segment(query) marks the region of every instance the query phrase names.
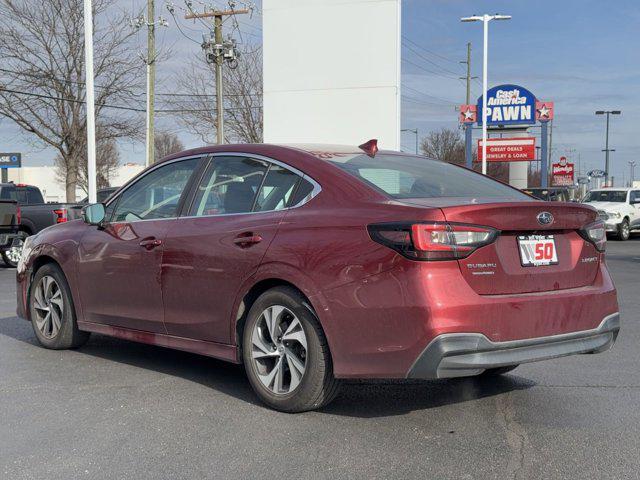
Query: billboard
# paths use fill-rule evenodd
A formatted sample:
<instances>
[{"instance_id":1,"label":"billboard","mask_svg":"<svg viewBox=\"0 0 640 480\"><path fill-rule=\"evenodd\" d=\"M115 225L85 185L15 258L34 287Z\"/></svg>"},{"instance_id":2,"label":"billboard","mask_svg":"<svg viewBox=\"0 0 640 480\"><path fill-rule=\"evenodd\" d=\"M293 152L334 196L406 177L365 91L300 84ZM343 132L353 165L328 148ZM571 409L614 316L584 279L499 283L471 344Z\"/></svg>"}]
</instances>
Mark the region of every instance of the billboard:
<instances>
[{"instance_id":1,"label":"billboard","mask_svg":"<svg viewBox=\"0 0 640 480\"><path fill-rule=\"evenodd\" d=\"M552 166L552 186L569 186L574 185L574 173L575 171L574 164L566 161L568 160L563 155L558 163L554 163Z\"/></svg>"},{"instance_id":2,"label":"billboard","mask_svg":"<svg viewBox=\"0 0 640 480\"><path fill-rule=\"evenodd\" d=\"M487 107L486 114L488 127L502 125L506 126L515 125L533 125L536 121L536 98L530 91L523 87L511 84L505 84L490 88L487 92ZM477 112L482 112L482 95L477 100ZM481 125L483 121L482 115L478 114L478 125Z\"/></svg>"},{"instance_id":3,"label":"billboard","mask_svg":"<svg viewBox=\"0 0 640 480\"><path fill-rule=\"evenodd\" d=\"M535 137L520 137L516 138L496 138L487 140L487 162L503 162L526 161L531 161L536 160L535 143ZM478 140L478 161L482 162L482 140Z\"/></svg>"},{"instance_id":4,"label":"billboard","mask_svg":"<svg viewBox=\"0 0 640 480\"><path fill-rule=\"evenodd\" d=\"M333 143L357 145L376 137L381 148L400 150L400 49L401 45L400 0L263 0L264 97L264 136L266 142L281 143Z\"/></svg>"},{"instance_id":5,"label":"billboard","mask_svg":"<svg viewBox=\"0 0 640 480\"><path fill-rule=\"evenodd\" d=\"M21 167L21 153L0 153L0 168L17 168Z\"/></svg>"}]
</instances>

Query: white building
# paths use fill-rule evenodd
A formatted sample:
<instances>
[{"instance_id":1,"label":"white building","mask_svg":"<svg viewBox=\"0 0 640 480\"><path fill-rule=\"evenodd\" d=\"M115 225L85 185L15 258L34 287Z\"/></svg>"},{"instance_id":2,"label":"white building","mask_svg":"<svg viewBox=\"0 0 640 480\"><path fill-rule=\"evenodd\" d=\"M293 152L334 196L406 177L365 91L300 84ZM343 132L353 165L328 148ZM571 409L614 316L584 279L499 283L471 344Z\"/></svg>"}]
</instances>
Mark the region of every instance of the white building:
<instances>
[{"instance_id":1,"label":"white building","mask_svg":"<svg viewBox=\"0 0 640 480\"><path fill-rule=\"evenodd\" d=\"M8 180L16 183L20 183L32 185L39 187L46 202L65 202L66 198L64 185L56 181L56 176L55 167L51 166L39 166L35 167L25 167L8 169ZM144 169L143 165L132 163L127 163L119 166L114 176L110 181L111 186L121 186ZM86 193L77 188L76 195L78 200L85 197Z\"/></svg>"},{"instance_id":2,"label":"white building","mask_svg":"<svg viewBox=\"0 0 640 480\"><path fill-rule=\"evenodd\" d=\"M400 84L401 0L263 0L264 95L264 136L267 143L333 143L357 145L376 137L381 148L400 150Z\"/></svg>"}]
</instances>

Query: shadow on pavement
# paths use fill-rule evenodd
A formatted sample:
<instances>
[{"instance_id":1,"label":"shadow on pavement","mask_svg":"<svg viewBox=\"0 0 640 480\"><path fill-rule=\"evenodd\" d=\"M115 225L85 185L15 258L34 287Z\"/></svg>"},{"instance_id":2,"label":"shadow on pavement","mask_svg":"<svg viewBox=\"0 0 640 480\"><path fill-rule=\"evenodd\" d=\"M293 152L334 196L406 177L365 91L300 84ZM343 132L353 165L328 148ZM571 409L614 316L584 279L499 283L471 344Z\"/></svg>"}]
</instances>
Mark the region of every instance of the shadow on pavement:
<instances>
[{"instance_id":1,"label":"shadow on pavement","mask_svg":"<svg viewBox=\"0 0 640 480\"><path fill-rule=\"evenodd\" d=\"M366 418L401 415L411 411L428 409L465 402L532 387L536 383L514 375L506 375L498 377L477 377L445 380L423 381L396 380L384 381L345 381L337 398L321 411L330 414ZM214 359L184 352L93 334L90 340L76 352L100 359L124 364L173 376L197 383L255 405L262 405L253 392L246 378L243 367ZM29 323L14 317L0 318L0 334L20 341L32 348L39 348Z\"/></svg>"}]
</instances>

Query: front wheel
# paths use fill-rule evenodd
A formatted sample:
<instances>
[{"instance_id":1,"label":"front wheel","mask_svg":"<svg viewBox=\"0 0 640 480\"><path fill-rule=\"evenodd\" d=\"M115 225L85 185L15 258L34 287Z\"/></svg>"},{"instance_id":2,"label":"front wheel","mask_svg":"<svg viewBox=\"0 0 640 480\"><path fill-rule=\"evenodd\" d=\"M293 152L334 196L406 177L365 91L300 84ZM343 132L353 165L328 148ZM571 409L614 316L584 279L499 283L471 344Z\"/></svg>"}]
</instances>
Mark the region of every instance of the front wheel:
<instances>
[{"instance_id":1,"label":"front wheel","mask_svg":"<svg viewBox=\"0 0 640 480\"><path fill-rule=\"evenodd\" d=\"M43 347L51 349L65 349L79 347L87 341L91 334L78 330L74 306L69 287L64 274L56 264L49 263L37 270L30 287L29 296L29 312L34 332L39 342Z\"/></svg>"},{"instance_id":2,"label":"front wheel","mask_svg":"<svg viewBox=\"0 0 640 480\"><path fill-rule=\"evenodd\" d=\"M330 402L337 395L338 382L333 375L331 357L326 339L319 323L305 300L296 290L286 287L277 287L264 293L255 301L248 314L243 336L243 359L247 375L253 389L263 402L277 410L293 413L317 409Z\"/></svg>"},{"instance_id":3,"label":"front wheel","mask_svg":"<svg viewBox=\"0 0 640 480\"><path fill-rule=\"evenodd\" d=\"M630 235L630 227L628 219L625 218L619 226L618 224L618 231L617 238L621 241L625 241L629 239Z\"/></svg>"},{"instance_id":4,"label":"front wheel","mask_svg":"<svg viewBox=\"0 0 640 480\"><path fill-rule=\"evenodd\" d=\"M1 252L2 259L7 266L13 268L17 267L21 255L25 240L30 235L24 231L19 231L17 235L13 240L12 245L8 249Z\"/></svg>"}]
</instances>

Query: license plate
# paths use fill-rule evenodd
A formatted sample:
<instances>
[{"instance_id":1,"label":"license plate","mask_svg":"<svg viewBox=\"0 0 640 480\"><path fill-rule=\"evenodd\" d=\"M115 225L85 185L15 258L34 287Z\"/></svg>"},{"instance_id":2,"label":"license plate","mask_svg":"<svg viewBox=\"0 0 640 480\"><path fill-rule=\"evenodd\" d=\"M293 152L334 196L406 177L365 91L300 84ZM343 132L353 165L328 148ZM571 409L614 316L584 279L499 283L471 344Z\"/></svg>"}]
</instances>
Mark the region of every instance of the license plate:
<instances>
[{"instance_id":1,"label":"license plate","mask_svg":"<svg viewBox=\"0 0 640 480\"><path fill-rule=\"evenodd\" d=\"M517 238L521 262L522 266L544 266L557 264L558 260L554 237L553 235L530 235L526 236L518 236Z\"/></svg>"}]
</instances>

